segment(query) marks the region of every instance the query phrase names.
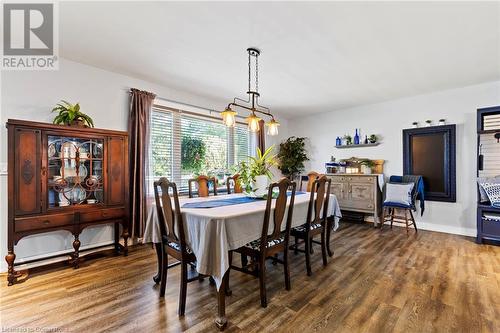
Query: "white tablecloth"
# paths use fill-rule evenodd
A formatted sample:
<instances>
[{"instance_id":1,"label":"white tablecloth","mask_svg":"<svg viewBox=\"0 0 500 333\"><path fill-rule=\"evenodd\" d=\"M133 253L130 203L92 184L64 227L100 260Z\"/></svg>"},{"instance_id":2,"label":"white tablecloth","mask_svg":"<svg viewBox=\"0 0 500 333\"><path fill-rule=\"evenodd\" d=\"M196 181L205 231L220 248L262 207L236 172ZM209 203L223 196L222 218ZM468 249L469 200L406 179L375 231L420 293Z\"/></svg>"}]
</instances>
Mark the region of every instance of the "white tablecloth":
<instances>
[{"instance_id":1,"label":"white tablecloth","mask_svg":"<svg viewBox=\"0 0 500 333\"><path fill-rule=\"evenodd\" d=\"M183 203L228 198L241 196L244 194L233 194L204 198L181 198L180 203L185 225L188 245L193 251L197 259L197 271L202 274L212 275L219 289L225 272L229 269L228 251L236 249L250 242L261 237L263 220L266 204L265 200L242 204L210 208L182 208ZM149 212L143 240L144 243L160 243L161 239L157 216L156 206L153 204ZM296 194L292 222L292 228L305 223L310 195L306 194ZM330 195L328 216L334 216L334 230L338 229L338 223L341 216L341 212L335 195ZM272 217L269 226L271 233L273 226ZM285 227L286 215L282 226Z\"/></svg>"}]
</instances>

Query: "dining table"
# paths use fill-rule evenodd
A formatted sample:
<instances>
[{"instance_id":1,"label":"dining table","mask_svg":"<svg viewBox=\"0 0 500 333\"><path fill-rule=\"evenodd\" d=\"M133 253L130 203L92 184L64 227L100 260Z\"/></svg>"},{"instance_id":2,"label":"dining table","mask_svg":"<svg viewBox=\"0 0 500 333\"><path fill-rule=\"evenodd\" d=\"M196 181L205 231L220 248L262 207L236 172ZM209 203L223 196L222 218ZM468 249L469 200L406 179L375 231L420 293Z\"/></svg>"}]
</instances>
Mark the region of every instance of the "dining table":
<instances>
[{"instance_id":1,"label":"dining table","mask_svg":"<svg viewBox=\"0 0 500 333\"><path fill-rule=\"evenodd\" d=\"M225 301L228 272L230 268L229 251L237 249L252 241L261 238L264 215L266 208L266 200L255 198L250 198L241 193L235 194L190 198L180 196L179 201L185 229L186 243L196 256L196 269L199 274L213 277L217 290L218 311L215 321L216 326L222 331L227 325L227 319L225 313ZM155 282L159 282L161 269L162 243L157 209L154 202L149 208L143 239L143 243L154 243L158 262L158 274L154 277ZM296 227L305 224L310 200L310 193L297 191L295 196L291 226ZM336 197L331 193L329 200L327 216L328 216L327 241L330 239L331 230L337 230L341 216L340 208ZM273 225L272 221L269 226L271 232ZM272 201L272 210L276 201ZM330 253L329 242L327 242L328 250ZM291 203L288 197L287 206Z\"/></svg>"}]
</instances>

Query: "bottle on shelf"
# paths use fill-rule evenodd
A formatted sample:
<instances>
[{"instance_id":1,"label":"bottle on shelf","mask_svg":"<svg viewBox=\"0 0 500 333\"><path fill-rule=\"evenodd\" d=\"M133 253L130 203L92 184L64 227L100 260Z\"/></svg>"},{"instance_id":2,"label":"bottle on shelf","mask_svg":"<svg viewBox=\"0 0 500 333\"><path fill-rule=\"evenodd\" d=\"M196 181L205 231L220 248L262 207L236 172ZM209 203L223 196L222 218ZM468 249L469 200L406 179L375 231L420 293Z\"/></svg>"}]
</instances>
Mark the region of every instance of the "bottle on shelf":
<instances>
[{"instance_id":1,"label":"bottle on shelf","mask_svg":"<svg viewBox=\"0 0 500 333\"><path fill-rule=\"evenodd\" d=\"M368 144L368 138L366 134L365 137L364 144Z\"/></svg>"},{"instance_id":2,"label":"bottle on shelf","mask_svg":"<svg viewBox=\"0 0 500 333\"><path fill-rule=\"evenodd\" d=\"M360 138L358 133L358 129L355 129L354 142L355 145L358 145L360 142Z\"/></svg>"}]
</instances>

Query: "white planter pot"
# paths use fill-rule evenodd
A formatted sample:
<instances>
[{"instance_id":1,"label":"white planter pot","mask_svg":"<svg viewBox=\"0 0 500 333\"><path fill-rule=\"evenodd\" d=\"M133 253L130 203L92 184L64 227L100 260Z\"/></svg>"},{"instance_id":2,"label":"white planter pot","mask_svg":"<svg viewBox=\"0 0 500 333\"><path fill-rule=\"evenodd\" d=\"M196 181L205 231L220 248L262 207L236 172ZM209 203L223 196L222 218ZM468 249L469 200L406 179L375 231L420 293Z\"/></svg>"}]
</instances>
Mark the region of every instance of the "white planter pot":
<instances>
[{"instance_id":1,"label":"white planter pot","mask_svg":"<svg viewBox=\"0 0 500 333\"><path fill-rule=\"evenodd\" d=\"M367 174L366 175L373 173L372 172L371 168L365 165L362 165L362 170L363 174Z\"/></svg>"},{"instance_id":2,"label":"white planter pot","mask_svg":"<svg viewBox=\"0 0 500 333\"><path fill-rule=\"evenodd\" d=\"M252 185L252 189L255 194L257 197L261 197L267 194L269 184L269 180L268 176L264 175L259 175L261 176L256 176L256 180L255 181Z\"/></svg>"}]
</instances>

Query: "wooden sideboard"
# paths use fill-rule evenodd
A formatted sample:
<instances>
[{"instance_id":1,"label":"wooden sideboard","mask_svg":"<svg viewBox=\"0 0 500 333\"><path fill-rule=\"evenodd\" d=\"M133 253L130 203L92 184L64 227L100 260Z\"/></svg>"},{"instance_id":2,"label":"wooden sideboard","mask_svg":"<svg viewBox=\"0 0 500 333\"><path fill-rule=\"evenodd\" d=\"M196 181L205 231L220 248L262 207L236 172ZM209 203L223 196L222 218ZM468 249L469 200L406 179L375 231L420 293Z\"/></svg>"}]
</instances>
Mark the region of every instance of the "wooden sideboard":
<instances>
[{"instance_id":1,"label":"wooden sideboard","mask_svg":"<svg viewBox=\"0 0 500 333\"><path fill-rule=\"evenodd\" d=\"M128 198L129 187L128 136L126 132L87 128L79 128L18 120L7 120L8 134L8 253L5 258L8 265L8 284L12 285L19 275L15 270L15 255L14 246L25 236L59 230L66 230L74 236L73 249L70 262L76 269L79 264L80 233L88 226L113 223L115 228L115 251L127 254L128 222L129 213ZM119 228L118 224L122 224L124 245L120 244Z\"/></svg>"},{"instance_id":2,"label":"wooden sideboard","mask_svg":"<svg viewBox=\"0 0 500 333\"><path fill-rule=\"evenodd\" d=\"M331 193L335 194L339 203L341 210L372 214L374 218L375 227L379 223L382 210L381 207L381 197L382 197L378 182L379 174L371 174L367 175L363 174L326 174L332 180L331 185Z\"/></svg>"}]
</instances>

